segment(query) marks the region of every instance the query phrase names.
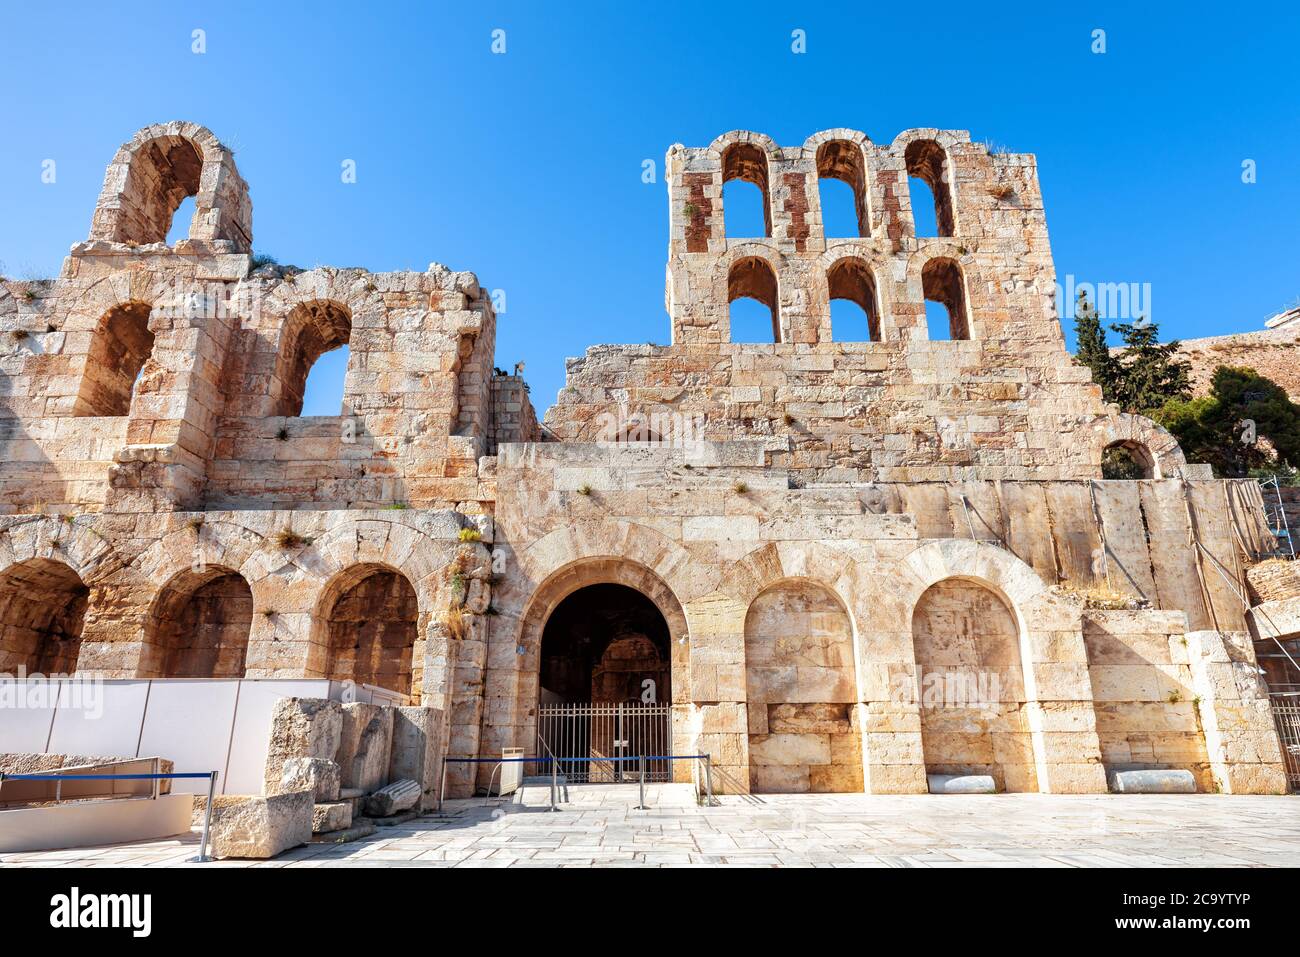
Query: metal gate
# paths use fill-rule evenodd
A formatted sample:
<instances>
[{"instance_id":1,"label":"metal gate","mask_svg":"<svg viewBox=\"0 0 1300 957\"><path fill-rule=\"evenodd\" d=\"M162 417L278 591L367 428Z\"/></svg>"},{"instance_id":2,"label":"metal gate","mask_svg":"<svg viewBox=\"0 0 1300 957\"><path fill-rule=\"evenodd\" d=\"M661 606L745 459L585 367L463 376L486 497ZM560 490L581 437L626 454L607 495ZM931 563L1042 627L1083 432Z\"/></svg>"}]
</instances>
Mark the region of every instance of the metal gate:
<instances>
[{"instance_id":1,"label":"metal gate","mask_svg":"<svg viewBox=\"0 0 1300 957\"><path fill-rule=\"evenodd\" d=\"M624 703L620 704L583 703L540 705L538 715L538 756L553 754L558 760L560 773L571 783L613 783L638 781L641 767L640 757L657 758L645 762L646 782L667 782L671 779L669 755L669 706L665 704ZM548 774L550 769L539 765L538 773Z\"/></svg>"},{"instance_id":2,"label":"metal gate","mask_svg":"<svg viewBox=\"0 0 1300 957\"><path fill-rule=\"evenodd\" d=\"M1270 701L1280 743L1289 786L1292 791L1300 791L1300 695L1271 695Z\"/></svg>"}]
</instances>

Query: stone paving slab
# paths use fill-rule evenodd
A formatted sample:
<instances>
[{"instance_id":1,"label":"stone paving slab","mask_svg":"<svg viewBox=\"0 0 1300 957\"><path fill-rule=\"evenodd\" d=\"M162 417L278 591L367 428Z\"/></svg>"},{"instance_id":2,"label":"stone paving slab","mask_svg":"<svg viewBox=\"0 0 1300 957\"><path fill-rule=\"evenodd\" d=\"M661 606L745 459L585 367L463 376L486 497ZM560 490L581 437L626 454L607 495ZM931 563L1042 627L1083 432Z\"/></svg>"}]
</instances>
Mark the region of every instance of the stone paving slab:
<instances>
[{"instance_id":1,"label":"stone paving slab","mask_svg":"<svg viewBox=\"0 0 1300 957\"><path fill-rule=\"evenodd\" d=\"M308 845L290 850L271 861L221 861L197 866L198 832L183 838L85 849L0 855L0 867L204 866L209 867L448 867L673 866L1046 867L1300 867L1300 801L1295 797L1196 795L1008 795L886 796L837 794L718 798L718 807L667 807L641 811L615 800L557 811L482 800L449 802L442 816L419 818L346 845Z\"/></svg>"}]
</instances>

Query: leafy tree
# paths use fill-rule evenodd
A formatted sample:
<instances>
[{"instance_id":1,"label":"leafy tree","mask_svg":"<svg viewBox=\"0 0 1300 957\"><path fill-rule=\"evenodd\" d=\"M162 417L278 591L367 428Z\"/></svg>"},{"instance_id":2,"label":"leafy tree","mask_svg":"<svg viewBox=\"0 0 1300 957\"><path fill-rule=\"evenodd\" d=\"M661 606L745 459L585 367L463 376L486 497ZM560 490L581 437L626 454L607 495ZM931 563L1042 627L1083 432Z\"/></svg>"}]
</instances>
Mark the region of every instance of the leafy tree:
<instances>
[{"instance_id":1,"label":"leafy tree","mask_svg":"<svg viewBox=\"0 0 1300 957\"><path fill-rule=\"evenodd\" d=\"M1300 461L1300 409L1276 383L1248 367L1218 366L1213 374L1209 394L1198 398L1172 398L1151 414L1153 418L1168 429L1178 440L1190 462L1209 462L1220 477L1244 477L1252 473L1277 470L1290 473L1290 462Z\"/></svg>"},{"instance_id":2,"label":"leafy tree","mask_svg":"<svg viewBox=\"0 0 1300 957\"><path fill-rule=\"evenodd\" d=\"M1076 362L1090 368L1094 383L1101 386L1104 401L1118 404L1125 412L1146 414L1173 399L1190 399L1189 364L1178 360L1179 341L1160 344L1158 324L1140 318L1131 323L1112 324L1110 328L1121 336L1124 346L1118 354L1113 354L1107 344L1106 335L1095 307L1089 303L1084 291L1080 291L1075 313L1077 341Z\"/></svg>"},{"instance_id":3,"label":"leafy tree","mask_svg":"<svg viewBox=\"0 0 1300 957\"><path fill-rule=\"evenodd\" d=\"M1140 318L1132 323L1119 323L1110 327L1122 337L1124 349L1118 358L1113 400L1126 412L1145 414L1159 408L1172 399L1190 399L1189 363L1178 361L1179 340L1161 344L1158 339L1158 325Z\"/></svg>"}]
</instances>

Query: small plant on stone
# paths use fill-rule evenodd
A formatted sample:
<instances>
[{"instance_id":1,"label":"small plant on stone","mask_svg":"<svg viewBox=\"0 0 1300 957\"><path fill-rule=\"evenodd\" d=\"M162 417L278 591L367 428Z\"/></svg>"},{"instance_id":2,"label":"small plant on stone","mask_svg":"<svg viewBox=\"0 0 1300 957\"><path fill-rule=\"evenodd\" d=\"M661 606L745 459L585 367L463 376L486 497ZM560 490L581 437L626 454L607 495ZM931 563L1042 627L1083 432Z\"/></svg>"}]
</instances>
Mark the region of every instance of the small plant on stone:
<instances>
[{"instance_id":1,"label":"small plant on stone","mask_svg":"<svg viewBox=\"0 0 1300 957\"><path fill-rule=\"evenodd\" d=\"M1009 183L999 182L990 186L989 191L992 196L999 200L1005 201L1014 195L1014 189Z\"/></svg>"},{"instance_id":2,"label":"small plant on stone","mask_svg":"<svg viewBox=\"0 0 1300 957\"><path fill-rule=\"evenodd\" d=\"M410 507L408 503L402 502L394 502L385 507L388 510L408 510Z\"/></svg>"},{"instance_id":3,"label":"small plant on stone","mask_svg":"<svg viewBox=\"0 0 1300 957\"><path fill-rule=\"evenodd\" d=\"M783 414L783 418L784 424L788 427L793 426L796 420L795 420L794 416L787 412Z\"/></svg>"},{"instance_id":4,"label":"small plant on stone","mask_svg":"<svg viewBox=\"0 0 1300 957\"><path fill-rule=\"evenodd\" d=\"M474 528L464 528L459 530L458 535L459 541L467 543L481 541L482 535L478 529Z\"/></svg>"},{"instance_id":5,"label":"small plant on stone","mask_svg":"<svg viewBox=\"0 0 1300 957\"><path fill-rule=\"evenodd\" d=\"M273 537L273 541L279 548L287 550L311 544L312 539L298 533L291 528L286 527L277 531Z\"/></svg>"},{"instance_id":6,"label":"small plant on stone","mask_svg":"<svg viewBox=\"0 0 1300 957\"><path fill-rule=\"evenodd\" d=\"M683 214L686 219L694 219L698 212L698 207L693 203L687 202L683 208Z\"/></svg>"},{"instance_id":7,"label":"small plant on stone","mask_svg":"<svg viewBox=\"0 0 1300 957\"><path fill-rule=\"evenodd\" d=\"M16 342L22 342L27 338L28 334L27 330L18 329L11 330L9 334L11 339Z\"/></svg>"},{"instance_id":8,"label":"small plant on stone","mask_svg":"<svg viewBox=\"0 0 1300 957\"><path fill-rule=\"evenodd\" d=\"M1182 693L1176 689L1168 693L1168 700L1170 704L1178 704L1182 699Z\"/></svg>"},{"instance_id":9,"label":"small plant on stone","mask_svg":"<svg viewBox=\"0 0 1300 957\"><path fill-rule=\"evenodd\" d=\"M19 295L22 300L29 303L35 300L36 297L34 292L30 289L24 289Z\"/></svg>"},{"instance_id":10,"label":"small plant on stone","mask_svg":"<svg viewBox=\"0 0 1300 957\"><path fill-rule=\"evenodd\" d=\"M444 622L451 636L458 640L463 640L468 630L467 617L461 604L453 602L448 607L444 617Z\"/></svg>"},{"instance_id":11,"label":"small plant on stone","mask_svg":"<svg viewBox=\"0 0 1300 957\"><path fill-rule=\"evenodd\" d=\"M264 608L260 610L260 614L264 617L269 619L275 615L275 610L268 608Z\"/></svg>"},{"instance_id":12,"label":"small plant on stone","mask_svg":"<svg viewBox=\"0 0 1300 957\"><path fill-rule=\"evenodd\" d=\"M364 287L365 291L369 293L373 293L377 291L378 288L376 284L372 282L367 282Z\"/></svg>"},{"instance_id":13,"label":"small plant on stone","mask_svg":"<svg viewBox=\"0 0 1300 957\"><path fill-rule=\"evenodd\" d=\"M280 441L287 441L289 438L289 431L286 427L282 427L277 431L276 438Z\"/></svg>"},{"instance_id":14,"label":"small plant on stone","mask_svg":"<svg viewBox=\"0 0 1300 957\"><path fill-rule=\"evenodd\" d=\"M273 265L278 265L278 261L273 256L263 253L254 252L250 258L249 269L250 273L264 266Z\"/></svg>"},{"instance_id":15,"label":"small plant on stone","mask_svg":"<svg viewBox=\"0 0 1300 957\"><path fill-rule=\"evenodd\" d=\"M195 516L189 519L187 523L188 527L196 532L196 533L200 531L204 525L204 518Z\"/></svg>"},{"instance_id":16,"label":"small plant on stone","mask_svg":"<svg viewBox=\"0 0 1300 957\"><path fill-rule=\"evenodd\" d=\"M592 489L590 485L585 483L576 489L578 495L587 496L591 495Z\"/></svg>"},{"instance_id":17,"label":"small plant on stone","mask_svg":"<svg viewBox=\"0 0 1300 957\"><path fill-rule=\"evenodd\" d=\"M733 489L737 494L744 495L749 491L749 486L744 481L738 481L733 485Z\"/></svg>"}]
</instances>

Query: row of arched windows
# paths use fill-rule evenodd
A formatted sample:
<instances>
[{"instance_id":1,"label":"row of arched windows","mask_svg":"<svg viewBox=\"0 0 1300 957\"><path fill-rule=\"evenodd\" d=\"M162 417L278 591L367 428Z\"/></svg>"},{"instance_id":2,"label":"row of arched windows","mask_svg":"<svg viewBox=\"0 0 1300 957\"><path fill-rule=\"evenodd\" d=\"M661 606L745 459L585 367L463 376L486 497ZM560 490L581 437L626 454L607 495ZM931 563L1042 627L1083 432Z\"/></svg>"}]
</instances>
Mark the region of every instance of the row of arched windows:
<instances>
[{"instance_id":1,"label":"row of arched windows","mask_svg":"<svg viewBox=\"0 0 1300 957\"><path fill-rule=\"evenodd\" d=\"M732 342L782 342L778 278L769 262L757 255L738 259L729 270L727 291ZM837 341L881 341L881 306L875 277L869 265L860 258L850 256L837 260L827 271L826 278L831 308L833 338ZM961 267L954 259L938 257L927 262L921 272L930 340L968 340L971 336L968 299Z\"/></svg>"},{"instance_id":2,"label":"row of arched windows","mask_svg":"<svg viewBox=\"0 0 1300 957\"><path fill-rule=\"evenodd\" d=\"M342 407L344 374L348 363L352 316L343 305L330 301L314 301L298 305L286 318L276 359L269 415L291 417L303 415L338 415ZM109 308L96 325L73 412L74 416L127 416L136 391L154 347L154 335L149 326L151 307L146 302L132 301Z\"/></svg>"},{"instance_id":3,"label":"row of arched windows","mask_svg":"<svg viewBox=\"0 0 1300 957\"><path fill-rule=\"evenodd\" d=\"M821 143L815 156L824 231L827 237L871 236L871 214L863 152L859 146L843 139ZM727 148L722 157L724 235L737 238L772 235L771 195L767 154L758 146L739 142ZM947 156L941 146L932 140L917 140L908 145L904 155L912 204L915 236L954 237L956 226Z\"/></svg>"}]
</instances>

